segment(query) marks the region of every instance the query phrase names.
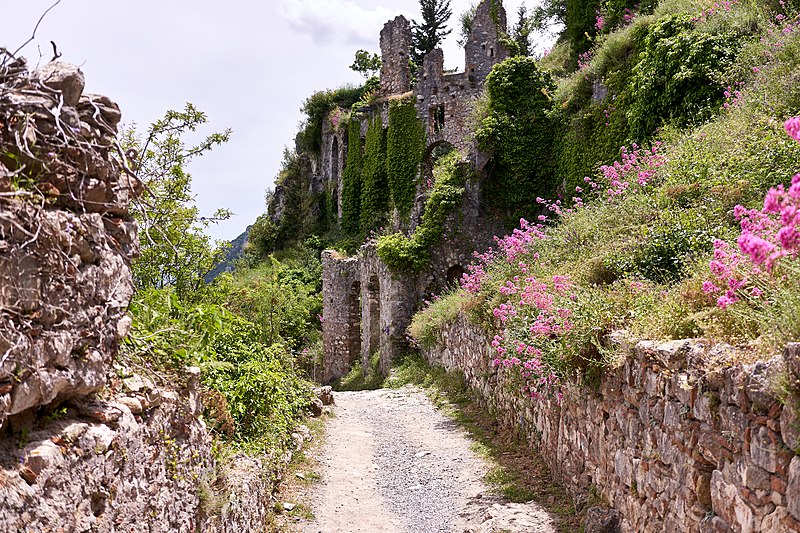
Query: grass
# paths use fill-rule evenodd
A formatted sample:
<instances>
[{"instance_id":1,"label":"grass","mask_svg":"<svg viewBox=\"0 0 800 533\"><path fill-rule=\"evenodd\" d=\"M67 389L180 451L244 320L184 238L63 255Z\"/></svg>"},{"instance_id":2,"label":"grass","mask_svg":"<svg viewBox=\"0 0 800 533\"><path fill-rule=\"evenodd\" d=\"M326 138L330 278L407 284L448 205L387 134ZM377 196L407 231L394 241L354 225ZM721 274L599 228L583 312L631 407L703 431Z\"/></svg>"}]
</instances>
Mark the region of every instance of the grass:
<instances>
[{"instance_id":1,"label":"grass","mask_svg":"<svg viewBox=\"0 0 800 533\"><path fill-rule=\"evenodd\" d=\"M369 369L365 373L360 360L355 362L348 374L336 380L331 384L334 391L352 391L375 390L383 387L385 378L382 374L379 367L380 363L380 357L378 352L371 354Z\"/></svg>"}]
</instances>

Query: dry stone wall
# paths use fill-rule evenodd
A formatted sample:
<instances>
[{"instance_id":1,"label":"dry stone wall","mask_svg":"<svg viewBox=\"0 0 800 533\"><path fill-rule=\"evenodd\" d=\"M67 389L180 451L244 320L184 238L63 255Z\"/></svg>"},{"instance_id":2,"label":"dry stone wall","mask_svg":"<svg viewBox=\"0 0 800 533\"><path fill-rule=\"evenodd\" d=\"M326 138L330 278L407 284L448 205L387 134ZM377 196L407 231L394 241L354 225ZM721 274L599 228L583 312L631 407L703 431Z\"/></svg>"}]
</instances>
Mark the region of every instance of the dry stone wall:
<instances>
[{"instance_id":1,"label":"dry stone wall","mask_svg":"<svg viewBox=\"0 0 800 533\"><path fill-rule=\"evenodd\" d=\"M619 340L619 349L628 355L619 368L605 372L597 384L569 385L561 402L553 398L536 401L523 398L513 380L513 370L492 367L493 351L485 331L462 317L444 328L437 346L424 351L427 360L463 374L482 402L509 428L514 428L540 452L554 474L578 494L598 493L620 512L623 532L800 532L800 446L799 397L791 394L783 405L773 392L783 376L788 376L795 390L800 390L800 344L791 344L783 355L755 365L730 364L736 352L729 346L711 346L701 341L687 340L659 343L644 341L629 345Z\"/></svg>"}]
</instances>

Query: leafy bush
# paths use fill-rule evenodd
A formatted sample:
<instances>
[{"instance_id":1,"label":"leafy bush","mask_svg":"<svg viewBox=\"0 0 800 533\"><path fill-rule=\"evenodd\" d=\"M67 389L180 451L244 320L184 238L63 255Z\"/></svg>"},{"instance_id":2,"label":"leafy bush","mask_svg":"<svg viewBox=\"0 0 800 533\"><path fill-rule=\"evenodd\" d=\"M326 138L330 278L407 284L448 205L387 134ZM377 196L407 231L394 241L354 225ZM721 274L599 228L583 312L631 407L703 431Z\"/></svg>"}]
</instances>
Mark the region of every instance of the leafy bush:
<instances>
[{"instance_id":1,"label":"leafy bush","mask_svg":"<svg viewBox=\"0 0 800 533\"><path fill-rule=\"evenodd\" d=\"M724 87L716 80L732 64L741 43L739 36L731 33L712 34L698 31L690 15L669 15L659 20L650 27L642 45L631 83L632 100L629 112L629 119L634 138L645 139L666 122L682 126L701 123L709 119L719 108L723 99Z\"/></svg>"},{"instance_id":2,"label":"leafy bush","mask_svg":"<svg viewBox=\"0 0 800 533\"><path fill-rule=\"evenodd\" d=\"M361 99L368 87L364 86L359 87L348 85L335 90L326 90L316 92L306 99L301 110L307 116L303 126L297 137L297 144L302 150L315 154L319 154L321 149L322 128L323 122L331 112L337 107L344 109L348 109Z\"/></svg>"}]
</instances>

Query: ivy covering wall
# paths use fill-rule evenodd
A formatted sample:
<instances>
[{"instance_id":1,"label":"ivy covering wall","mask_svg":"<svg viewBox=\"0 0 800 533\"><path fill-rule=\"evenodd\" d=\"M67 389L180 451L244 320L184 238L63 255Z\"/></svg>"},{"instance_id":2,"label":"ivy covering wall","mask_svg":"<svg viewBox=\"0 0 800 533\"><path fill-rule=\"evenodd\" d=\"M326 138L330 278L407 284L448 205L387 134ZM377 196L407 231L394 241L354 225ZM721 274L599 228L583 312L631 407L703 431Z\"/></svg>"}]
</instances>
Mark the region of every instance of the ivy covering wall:
<instances>
[{"instance_id":1,"label":"ivy covering wall","mask_svg":"<svg viewBox=\"0 0 800 533\"><path fill-rule=\"evenodd\" d=\"M387 134L383 127L381 116L377 112L369 122L365 143L362 177L363 186L361 200L361 228L366 231L376 226L382 219L386 219L389 208L389 193L386 162Z\"/></svg>"},{"instance_id":2,"label":"ivy covering wall","mask_svg":"<svg viewBox=\"0 0 800 533\"><path fill-rule=\"evenodd\" d=\"M554 90L554 86L548 74L538 69L533 58L520 56L511 58L495 66L487 78L486 85L489 100L486 113L477 132L477 137L481 148L493 154L494 167L488 185L488 198L497 207L510 210L527 207L536 196L547 196L552 189L553 175L552 149L554 124L548 113L552 105L548 94Z\"/></svg>"},{"instance_id":3,"label":"ivy covering wall","mask_svg":"<svg viewBox=\"0 0 800 533\"><path fill-rule=\"evenodd\" d=\"M362 157L360 131L360 122L356 119L352 119L348 126L348 150L343 174L342 209L342 228L347 232L353 234L358 233L360 226L361 196L362 182L361 178L362 168Z\"/></svg>"},{"instance_id":4,"label":"ivy covering wall","mask_svg":"<svg viewBox=\"0 0 800 533\"><path fill-rule=\"evenodd\" d=\"M416 191L416 180L425 149L425 135L424 126L417 116L414 97L389 101L389 124L387 136L386 163L387 167L389 188L393 205L403 217L407 217L413 205Z\"/></svg>"},{"instance_id":5,"label":"ivy covering wall","mask_svg":"<svg viewBox=\"0 0 800 533\"><path fill-rule=\"evenodd\" d=\"M431 248L438 243L444 232L446 220L453 211L461 206L466 179L471 175L471 169L458 151L454 150L437 161L434 170L434 184L426 203L421 223L409 237L401 233L382 236L377 243L377 254L390 269L397 271L420 271L429 264Z\"/></svg>"}]
</instances>

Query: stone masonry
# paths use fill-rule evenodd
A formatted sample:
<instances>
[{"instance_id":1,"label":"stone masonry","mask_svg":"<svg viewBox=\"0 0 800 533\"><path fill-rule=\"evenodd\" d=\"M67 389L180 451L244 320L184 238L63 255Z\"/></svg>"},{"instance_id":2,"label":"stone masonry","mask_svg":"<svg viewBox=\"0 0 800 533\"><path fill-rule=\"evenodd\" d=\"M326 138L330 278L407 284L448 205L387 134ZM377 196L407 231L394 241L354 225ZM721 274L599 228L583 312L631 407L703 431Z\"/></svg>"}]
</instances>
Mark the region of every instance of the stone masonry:
<instances>
[{"instance_id":1,"label":"stone masonry","mask_svg":"<svg viewBox=\"0 0 800 533\"><path fill-rule=\"evenodd\" d=\"M198 368L171 377L137 375L113 360L132 323L126 312L134 289L129 263L138 251L137 227L128 209L140 186L116 140L121 114L118 106L105 97L84 93L84 76L76 66L54 61L30 73L23 59L0 58L0 533L75 531L112 532L261 531L271 505L272 485L260 460L239 456L231 468L223 468L213 456L211 436L202 419Z\"/></svg>"},{"instance_id":2,"label":"stone masonry","mask_svg":"<svg viewBox=\"0 0 800 533\"><path fill-rule=\"evenodd\" d=\"M561 402L553 398L534 401L523 397L514 384L512 370L492 366L493 353L488 334L462 316L444 327L437 345L423 351L428 361L462 373L483 404L507 427L515 430L542 454L552 473L577 494L597 493L620 512L622 532L760 532L783 533L800 531L800 439L800 395L790 395L782 405L774 391L781 375L789 376L792 389L800 392L800 344L790 344L783 355L766 362L747 365L730 363L736 356L735 349L725 345L712 346L702 341L684 340L662 343L617 341L618 348L627 355L621 367L604 372L598 384L569 385Z\"/></svg>"},{"instance_id":3,"label":"stone masonry","mask_svg":"<svg viewBox=\"0 0 800 533\"><path fill-rule=\"evenodd\" d=\"M443 52L438 49L428 53L417 76L417 86L413 89L418 115L425 126L427 147L420 173L421 179L410 223L407 228L395 215L394 230L411 232L421 219L426 196L421 183L431 177L433 149L444 144L457 148L478 172L478 178L467 185L461 211L451 216L443 243L432 251L431 269L418 275L393 273L378 259L373 247L365 246L356 258L339 258L335 253L327 252L323 255L323 294L324 316L323 330L325 381L330 381L346 373L350 365L360 357L366 369L370 354L380 352L382 371L388 371L390 362L406 350L405 333L414 312L421 301L459 277L473 250L485 248L499 229L494 217L486 216L481 192L484 177L480 173L485 162L471 138L469 120L472 114L475 99L482 93L485 80L493 65L508 57L508 51L501 42L501 30L505 32L506 14L500 2L485 0L479 4L465 51L465 70L459 73L445 73ZM360 110L362 137L366 132L367 124L373 116L380 115L384 127L388 127L388 99L405 94L410 90L410 73L408 69L411 41L411 28L405 17L398 17L385 25L381 35L382 66L381 75L381 97L373 106ZM321 169L326 186L337 200L340 218L342 181L346 154L347 124L337 122L341 110L335 110L323 126ZM361 317L354 317L352 309L361 308ZM490 6L494 3L497 7L494 18Z\"/></svg>"}]
</instances>

